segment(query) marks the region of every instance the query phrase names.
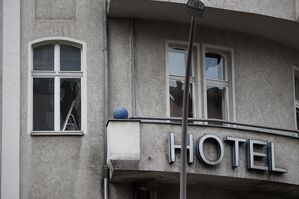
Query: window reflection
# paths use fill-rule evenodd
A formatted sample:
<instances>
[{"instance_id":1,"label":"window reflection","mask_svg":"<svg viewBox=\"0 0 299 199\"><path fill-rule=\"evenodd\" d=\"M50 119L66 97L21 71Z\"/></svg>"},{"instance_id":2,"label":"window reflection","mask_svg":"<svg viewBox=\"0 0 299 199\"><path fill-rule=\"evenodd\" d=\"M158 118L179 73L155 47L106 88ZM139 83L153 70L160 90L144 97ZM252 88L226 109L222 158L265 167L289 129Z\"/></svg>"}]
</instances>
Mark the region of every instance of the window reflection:
<instances>
[{"instance_id":1,"label":"window reflection","mask_svg":"<svg viewBox=\"0 0 299 199\"><path fill-rule=\"evenodd\" d=\"M168 54L168 58L169 74L173 75L184 76L185 74L185 70L187 55L187 50L183 48L169 48ZM192 74L192 70L190 73Z\"/></svg>"},{"instance_id":2,"label":"window reflection","mask_svg":"<svg viewBox=\"0 0 299 199\"><path fill-rule=\"evenodd\" d=\"M47 45L43 46L40 46L33 49L33 70L54 70L54 45Z\"/></svg>"},{"instance_id":3,"label":"window reflection","mask_svg":"<svg viewBox=\"0 0 299 199\"><path fill-rule=\"evenodd\" d=\"M170 93L170 116L173 117L182 117L183 100L184 84L182 81L175 81L171 80L169 83L170 89L169 87ZM189 93L189 112L188 117L193 117L193 109L192 90L192 84L190 84Z\"/></svg>"},{"instance_id":4,"label":"window reflection","mask_svg":"<svg viewBox=\"0 0 299 199\"><path fill-rule=\"evenodd\" d=\"M34 78L33 81L33 130L38 131L54 130L54 79L52 78Z\"/></svg>"},{"instance_id":5,"label":"window reflection","mask_svg":"<svg viewBox=\"0 0 299 199\"><path fill-rule=\"evenodd\" d=\"M225 88L214 87L212 86L208 86L207 91L207 104L208 118L219 119L224 119L224 112L225 104L224 106L225 98Z\"/></svg>"},{"instance_id":6,"label":"window reflection","mask_svg":"<svg viewBox=\"0 0 299 199\"><path fill-rule=\"evenodd\" d=\"M297 72L295 75L295 99L298 100L299 100L299 78Z\"/></svg>"},{"instance_id":7,"label":"window reflection","mask_svg":"<svg viewBox=\"0 0 299 199\"><path fill-rule=\"evenodd\" d=\"M81 69L81 49L79 48L74 47L66 45L60 45L60 67L61 71L80 71Z\"/></svg>"},{"instance_id":8,"label":"window reflection","mask_svg":"<svg viewBox=\"0 0 299 199\"><path fill-rule=\"evenodd\" d=\"M60 103L61 119L61 130L80 130L81 128L81 98L80 91L81 87L80 83L80 79L72 78L64 78L66 79L61 79L60 86L61 86L60 95L61 99Z\"/></svg>"},{"instance_id":9,"label":"window reflection","mask_svg":"<svg viewBox=\"0 0 299 199\"><path fill-rule=\"evenodd\" d=\"M296 118L297 126L297 130L299 130L299 124L298 126L299 122L299 108L296 107Z\"/></svg>"}]
</instances>

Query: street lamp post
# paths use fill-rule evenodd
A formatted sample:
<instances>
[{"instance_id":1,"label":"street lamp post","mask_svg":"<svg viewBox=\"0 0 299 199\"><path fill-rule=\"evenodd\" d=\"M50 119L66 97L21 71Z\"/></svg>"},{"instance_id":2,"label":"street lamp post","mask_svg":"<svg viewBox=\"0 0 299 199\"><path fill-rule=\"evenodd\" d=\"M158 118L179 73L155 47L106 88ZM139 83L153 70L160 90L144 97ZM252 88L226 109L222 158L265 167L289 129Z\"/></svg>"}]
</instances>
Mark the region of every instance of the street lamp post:
<instances>
[{"instance_id":1,"label":"street lamp post","mask_svg":"<svg viewBox=\"0 0 299 199\"><path fill-rule=\"evenodd\" d=\"M186 199L187 193L187 176L186 172L187 158L187 129L188 121L189 99L189 94L190 72L192 57L193 44L195 32L196 22L196 17L200 17L203 14L205 7L204 3L200 0L188 0L187 4L188 10L191 16L191 23L189 37L187 56L187 61L185 71L184 91L183 96L183 104L182 123L181 146L181 151L180 174L180 199Z\"/></svg>"}]
</instances>

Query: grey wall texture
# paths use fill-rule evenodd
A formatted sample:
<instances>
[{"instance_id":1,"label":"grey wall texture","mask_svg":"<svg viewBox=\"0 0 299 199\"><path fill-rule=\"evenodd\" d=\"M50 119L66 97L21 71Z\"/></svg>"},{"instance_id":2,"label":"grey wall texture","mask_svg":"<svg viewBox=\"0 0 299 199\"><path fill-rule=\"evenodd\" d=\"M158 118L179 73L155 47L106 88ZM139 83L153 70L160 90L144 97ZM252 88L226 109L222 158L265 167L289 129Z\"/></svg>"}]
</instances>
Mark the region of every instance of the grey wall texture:
<instances>
[{"instance_id":1,"label":"grey wall texture","mask_svg":"<svg viewBox=\"0 0 299 199\"><path fill-rule=\"evenodd\" d=\"M205 0L205 2L206 6L216 8L245 12L259 14L264 15L290 20L298 20L296 19L296 15L295 2L298 0L249 0L227 0L223 1L213 0ZM184 0L156 0L158 1L186 3L186 1Z\"/></svg>"},{"instance_id":2,"label":"grey wall texture","mask_svg":"<svg viewBox=\"0 0 299 199\"><path fill-rule=\"evenodd\" d=\"M97 199L101 198L101 187L104 145L103 147L104 118L103 91L104 87L103 82L104 76L102 62L103 58L102 47L102 17L104 13L104 1L100 0L91 0L87 1L73 0L45 1L39 0L23 0L21 4L21 105L21 172L20 187L21 198L26 199L51 198L62 198L67 199L82 198ZM27 119L28 111L27 107L28 101L28 58L29 54L28 49L29 42L36 39L55 36L72 38L82 41L86 43L86 70L84 74L86 77L86 90L84 87L82 92L86 92L87 99L87 129L84 136L80 137L68 136L44 136L40 137L30 136L27 126L29 121Z\"/></svg>"},{"instance_id":3,"label":"grey wall texture","mask_svg":"<svg viewBox=\"0 0 299 199\"><path fill-rule=\"evenodd\" d=\"M195 42L202 44L210 44L227 47L234 49L235 73L236 121L240 122L293 129L295 128L294 102L293 85L293 76L292 74L293 66L299 66L298 51L279 44L277 42L239 32L218 29L206 26L200 26L197 30ZM189 26L185 24L142 20L135 20L135 60L137 73L136 77L137 81L137 115L142 116L166 116L166 76L165 72L166 68L166 41L188 41L188 36ZM130 106L126 100L131 92L131 85L127 75L124 79L124 74L130 74L130 68L128 59L118 55L128 55L129 29L129 21L114 18L109 20L111 32L117 30L117 34L110 34L110 47L113 60L110 64L111 71L115 71L121 67L122 73L113 73L113 79L118 80L109 82L113 93L120 90L116 88L122 88L120 92L122 97L111 97L110 105L112 111L117 105L126 106L130 111ZM113 42L117 40L123 42Z\"/></svg>"},{"instance_id":4,"label":"grey wall texture","mask_svg":"<svg viewBox=\"0 0 299 199\"><path fill-rule=\"evenodd\" d=\"M194 163L187 166L189 191L188 194L192 199L199 195L203 198L235 198L271 198L298 198L299 194L298 185L299 185L298 166L299 161L298 154L298 138L294 138L246 130L229 129L214 127L209 127L194 125L190 125L187 132L193 134L194 159ZM140 135L141 146L140 151L140 161L128 160L111 159L111 180L116 193L121 193L122 197L131 193L130 189L123 193L128 183L136 187L145 187L157 192L159 198L169 198L171 194L174 198L178 198L178 190L180 163L180 153L176 150L176 161L171 164L168 161L168 133L171 132L175 134L175 144L180 144L181 140L181 125L175 125L166 123L154 123L141 122ZM227 136L246 139L260 140L268 142L273 142L275 146L275 155L276 167L285 168L289 171L282 174L266 171L259 171L247 169L247 144L240 145L239 152L239 166L235 168L232 167L232 145L224 142L224 158L219 165L211 166L204 165L196 156L196 140L206 134L218 136L222 140ZM205 143L205 153L211 161L217 158L215 145L209 141ZM257 159L255 164L267 166L267 158L263 159ZM255 147L256 152L267 153L267 149ZM108 125L113 125L112 121Z\"/></svg>"},{"instance_id":5,"label":"grey wall texture","mask_svg":"<svg viewBox=\"0 0 299 199\"><path fill-rule=\"evenodd\" d=\"M201 49L203 43L227 47L234 49L234 53L236 110L236 122L295 129L293 81L293 66L299 66L298 51L272 40L244 33L204 26L198 26L195 42L199 43ZM131 104L128 100L132 98L131 72L131 63L129 59L130 51L130 32L133 24L135 32L134 45L136 74L135 79L137 83L136 86L137 116L143 116L156 117L167 116L166 109L166 41L188 41L189 24L173 23L161 21L154 21L135 19L133 23L129 19L110 18L109 22L110 74L110 111L119 106L127 107L132 116L132 109ZM142 160L138 163L139 169L148 174L142 177L138 174L124 183L126 176L111 185L111 198L131 198L134 192L127 189L129 183L135 181L147 182L152 185L158 179L163 179L167 170L171 170L170 177L173 171L178 172L178 162L170 167L167 161L167 142L166 135L169 130L175 131L178 139L180 130L172 126L164 127L157 125L145 125L141 132L141 144ZM219 167L214 170L207 170L208 179L213 175L241 176L254 179L278 181L295 184L299 182L294 165L298 165L297 151L297 140L287 139L277 136L270 136L266 134L260 134L241 132L222 131L218 129L205 129L198 132L196 128L190 131L197 137L201 134L209 132L219 135L230 135L240 137L255 138L272 141L279 143L276 150L285 154L278 154L278 162L287 163L286 167L292 167L290 174L279 176L247 172L244 158L242 162L243 166L234 171L227 165ZM227 182L220 183L218 178L220 185L213 191L206 191L216 183L212 181L208 187L191 189L189 193L191 198L196 198L199 194L204 198L238 198L242 197L253 198L279 198L284 196L271 193L272 184L265 188L268 193L256 193L253 185L246 185L252 189L243 192L233 191L240 190L236 184L230 188L224 186ZM158 189L157 197L167 197L178 195L174 188L170 188L169 181L165 188ZM206 168L199 166L194 166L189 172L199 173ZM151 171L164 171L154 180ZM297 191L297 187L289 187L290 193ZM230 156L225 160L230 164ZM170 180L170 184L177 181ZM260 188L265 185L256 185ZM279 184L277 190L283 185Z\"/></svg>"},{"instance_id":6,"label":"grey wall texture","mask_svg":"<svg viewBox=\"0 0 299 199\"><path fill-rule=\"evenodd\" d=\"M131 72L131 68L132 60L130 60L131 53L130 50L130 41L131 33L130 35L131 28L129 19L120 19L119 21L115 21L115 24L109 22L109 84L109 88L110 96L109 94L110 102L110 110L114 110L116 108L121 106L126 107L132 115L132 90L133 86L131 81L133 77Z\"/></svg>"},{"instance_id":7,"label":"grey wall texture","mask_svg":"<svg viewBox=\"0 0 299 199\"><path fill-rule=\"evenodd\" d=\"M263 1L257 0L232 0L224 1L210 0L206 0L206 4L209 6L219 8L238 11L245 12L260 14L265 15L291 20L295 20L296 16L295 4L295 0L261 0Z\"/></svg>"},{"instance_id":8,"label":"grey wall texture","mask_svg":"<svg viewBox=\"0 0 299 199\"><path fill-rule=\"evenodd\" d=\"M3 58L3 2L4 1L0 0L0 47L1 45L0 50L0 169L2 170L2 135L2 84L2 78ZM0 187L0 194L1 192L1 185ZM1 173L0 175L0 180L1 178Z\"/></svg>"},{"instance_id":9,"label":"grey wall texture","mask_svg":"<svg viewBox=\"0 0 299 199\"><path fill-rule=\"evenodd\" d=\"M76 198L101 198L101 189L104 144L103 135L105 127L104 114L104 72L102 46L102 18L104 14L104 0L90 0L86 1L74 0L45 1L41 0L21 0L21 137L21 166L20 192L22 199L57 198L71 199ZM235 62L236 104L237 121L241 122L288 128L295 128L294 117L294 106L292 66L299 66L298 51L289 48L273 41L247 34L204 26L200 26L196 34L196 42L226 46L234 49ZM86 74L87 118L87 130L83 137L69 136L30 136L28 129L28 83L29 76L28 72L29 42L37 39L56 36L77 39L86 43ZM137 19L133 22L128 19L110 18L109 23L109 58L110 70L109 75L110 111L120 106L126 107L132 115L132 89L136 89L137 115L144 116L166 116L166 103L165 40L187 41L189 28L187 24L143 20ZM290 8L294 4L276 0L286 12L281 12L274 7L268 10L271 1L264 1L265 5L259 7L260 11L284 18L291 19L295 14ZM130 198L133 192L131 185L111 186L111 198ZM135 60L130 59L134 53L130 50L132 27L135 33L134 44ZM151 130L158 127L147 126L144 130L143 136L150 136L146 139L152 140ZM136 87L134 88L132 81L133 76L131 72L133 61L136 65ZM166 168L164 160L157 165L161 170ZM237 1L229 1L231 5L237 9ZM145 144L145 151L155 147ZM162 151L158 151L157 155L162 155Z\"/></svg>"}]
</instances>

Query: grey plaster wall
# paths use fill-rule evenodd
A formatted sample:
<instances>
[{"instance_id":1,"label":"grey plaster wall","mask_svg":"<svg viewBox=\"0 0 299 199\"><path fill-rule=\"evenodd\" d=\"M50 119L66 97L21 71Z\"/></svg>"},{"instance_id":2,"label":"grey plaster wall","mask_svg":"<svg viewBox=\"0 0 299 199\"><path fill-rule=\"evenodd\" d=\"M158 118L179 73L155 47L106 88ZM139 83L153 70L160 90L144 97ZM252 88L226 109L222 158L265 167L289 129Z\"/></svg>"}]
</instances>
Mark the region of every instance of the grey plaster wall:
<instances>
[{"instance_id":1,"label":"grey plaster wall","mask_svg":"<svg viewBox=\"0 0 299 199\"><path fill-rule=\"evenodd\" d=\"M129 19L122 19L118 21L110 21L109 24L109 86L110 110L112 111L119 107L126 107L132 117L132 115L132 79L132 64L130 47L131 43L130 41L131 33L131 27Z\"/></svg>"},{"instance_id":2,"label":"grey plaster wall","mask_svg":"<svg viewBox=\"0 0 299 199\"><path fill-rule=\"evenodd\" d=\"M207 5L213 7L226 9L231 10L247 12L265 15L291 20L295 20L296 11L295 8L295 1L293 0L239 0L232 0L224 1L210 0L206 0Z\"/></svg>"},{"instance_id":3,"label":"grey plaster wall","mask_svg":"<svg viewBox=\"0 0 299 199\"><path fill-rule=\"evenodd\" d=\"M216 8L231 10L258 14L270 16L285 19L295 21L293 20L297 20L296 17L295 0L228 0L224 1L212 0L205 0L205 2L206 6ZM156 0L159 1L164 1L173 2L186 3L186 0Z\"/></svg>"},{"instance_id":4,"label":"grey plaster wall","mask_svg":"<svg viewBox=\"0 0 299 199\"><path fill-rule=\"evenodd\" d=\"M189 125L188 130L193 136L194 160L193 164L187 165L189 192L191 198L196 198L196 195L200 195L204 198L245 198L298 198L299 194L299 178L298 174L299 170L298 145L299 139L297 138L252 131L194 125ZM174 163L170 164L168 160L169 155L168 150L168 133L171 132L175 134L175 144L180 144L181 140L181 125L175 124L140 121L140 160L124 160L118 159L110 161L111 175L111 180L114 186L115 192L122 192L129 183L133 186L141 186L157 192L157 198L161 198L178 197L178 189L180 166L180 152L176 150L176 159ZM289 171L282 174L266 171L251 170L247 168L247 143L240 145L239 152L239 167L233 168L232 164L232 145L223 141L224 149L224 157L222 161L219 165L211 166L207 166L198 159L196 153L196 142L202 135L211 134L217 136L222 140L227 136L246 139L260 140L274 143L276 167L285 168ZM208 159L212 160L217 159L217 149L214 143L207 141L204 145L204 152ZM268 155L263 159L255 158L255 165L269 166L268 161ZM254 152L267 153L267 147L255 147ZM113 126L113 120L108 124ZM127 194L131 194L128 189Z\"/></svg>"},{"instance_id":5,"label":"grey plaster wall","mask_svg":"<svg viewBox=\"0 0 299 199\"><path fill-rule=\"evenodd\" d=\"M294 129L295 128L292 66L299 66L298 51L292 49L270 40L252 35L204 26L197 29L195 42L202 44L210 44L227 47L234 49L235 85L236 107L236 121L241 122ZM166 116L166 76L165 72L166 68L166 40L179 41L188 41L188 36L189 26L185 24L142 20L135 20L135 29L136 34L135 41L135 59L137 74L137 115L142 116ZM121 63L122 70L126 70L126 73L113 73L114 79L121 83L110 82L114 86L112 89L122 84L121 89L112 92L122 92L129 93L130 90L128 76L130 72L127 59L123 59L123 54L127 53L128 31L127 22L121 23L125 20L121 20L114 18L109 20L110 25L110 29L117 29L118 40L123 34L123 43L118 43L111 40L110 45L112 52L121 55L120 57L114 55L118 61L115 60L110 63L110 68L116 68L121 65L115 62ZM125 104L123 101L117 98L111 98L111 104ZM117 50L113 49L117 46Z\"/></svg>"},{"instance_id":6,"label":"grey plaster wall","mask_svg":"<svg viewBox=\"0 0 299 199\"><path fill-rule=\"evenodd\" d=\"M2 77L3 59L3 2L4 1L0 0L0 169L2 170L2 135L2 84ZM1 185L0 187L0 196L1 194ZM1 178L1 173L0 175L0 180Z\"/></svg>"},{"instance_id":7,"label":"grey plaster wall","mask_svg":"<svg viewBox=\"0 0 299 199\"><path fill-rule=\"evenodd\" d=\"M299 148L298 144L299 140L295 138L291 138L275 135L228 129L190 126L187 133L193 133L193 139L194 145L198 138L206 134L211 134L216 135L222 139L226 136L248 139L254 139L272 142L275 144L275 154L277 166L287 168L288 172L281 175L270 174L269 172L259 172L247 170L246 157L246 148L245 144L240 147L240 166L234 169L232 168L231 161L232 154L230 144L225 144L225 155L221 164L213 167L208 167L199 162L195 155L193 164L187 167L187 171L191 174L202 174L210 176L228 177L271 181L299 185L299 178L298 174L299 170L298 166L299 160L298 152ZM168 132L173 132L175 135L175 143L179 144L181 141L180 137L181 131L181 125L155 124L148 124L142 123L140 131L141 133L141 156L139 164L139 169L143 171L154 171L175 172L179 172L180 164L180 155L176 154L176 162L170 165L168 162L168 155L167 138ZM216 155L215 148L208 148L206 153L210 159L215 159ZM194 184L201 178L189 177L189 184ZM257 150L265 154L266 148ZM267 165L267 163L261 161L257 164Z\"/></svg>"},{"instance_id":8,"label":"grey plaster wall","mask_svg":"<svg viewBox=\"0 0 299 199\"><path fill-rule=\"evenodd\" d=\"M298 138L259 132L247 130L242 130L194 125L189 125L188 130L193 136L194 160L193 164L187 165L188 179L188 194L190 198L219 198L298 198L299 194L299 178L298 174L299 170L298 165L299 161L298 150ZM175 144L180 144L181 140L181 125L175 124L140 121L140 160L125 160L121 158L109 161L112 186L112 196L118 198L120 193L125 198L132 198L135 188L140 187L144 190L152 190L157 196L153 198L178 198L179 194L179 189L178 185L179 181L180 163L180 152L176 149L176 160L171 165L168 161L169 155L168 150L168 133L171 132L175 134ZM247 168L247 144L240 145L239 152L239 167L233 168L232 164L232 144L223 141L224 149L224 158L220 164L215 166L206 166L197 158L196 151L196 141L202 136L208 134L217 135L222 141L227 136L246 139L260 140L274 143L276 167L285 168L289 171L282 174L266 171L251 170ZM208 159L212 160L217 159L217 147L209 141L204 144L204 152ZM267 162L269 156L263 159L255 158L255 165L270 166ZM254 152L267 153L267 147L255 147ZM114 121L110 121L109 125L115 124Z\"/></svg>"},{"instance_id":9,"label":"grey plaster wall","mask_svg":"<svg viewBox=\"0 0 299 199\"><path fill-rule=\"evenodd\" d=\"M20 154L21 160L20 198L25 199L54 198L62 198L66 199L83 198L97 199L101 198L101 185L103 160L103 156L104 110L103 98L104 82L102 43L102 17L104 13L104 1L100 0L90 0L86 1L76 0L42 1L38 0L25 0L21 2L21 150ZM86 43L86 70L84 74L86 77L86 88L83 88L83 92L86 92L87 104L87 129L84 136L79 137L71 136L41 136L43 137L30 136L30 132L28 132L28 111L27 107L28 101L28 45L30 41L46 37L56 37L54 36L67 37L80 40Z\"/></svg>"}]
</instances>

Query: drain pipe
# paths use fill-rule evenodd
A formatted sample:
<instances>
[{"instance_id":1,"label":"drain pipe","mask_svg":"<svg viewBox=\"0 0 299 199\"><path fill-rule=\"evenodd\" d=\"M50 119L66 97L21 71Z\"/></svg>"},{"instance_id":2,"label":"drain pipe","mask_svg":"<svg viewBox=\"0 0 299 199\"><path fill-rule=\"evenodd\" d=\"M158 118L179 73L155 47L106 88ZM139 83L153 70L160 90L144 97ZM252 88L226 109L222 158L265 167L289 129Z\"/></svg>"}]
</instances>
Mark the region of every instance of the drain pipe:
<instances>
[{"instance_id":1,"label":"drain pipe","mask_svg":"<svg viewBox=\"0 0 299 199\"><path fill-rule=\"evenodd\" d=\"M108 87L109 79L108 56L108 36L107 32L108 32L107 12L108 4L106 0L104 0L104 11L102 23L103 49L102 47L103 52L103 56L104 74L104 118L105 124L106 124L109 118L109 92ZM107 163L107 128L105 125L104 136L104 160L103 175L104 173L103 180L103 198L105 199L109 199L109 169Z\"/></svg>"},{"instance_id":2,"label":"drain pipe","mask_svg":"<svg viewBox=\"0 0 299 199\"><path fill-rule=\"evenodd\" d=\"M135 20L134 18L130 18L130 57L131 75L131 84L132 88L131 92L132 98L132 105L131 103L132 109L132 115L133 117L137 115L136 106L137 102L136 95L136 87L137 75L135 61Z\"/></svg>"}]
</instances>

